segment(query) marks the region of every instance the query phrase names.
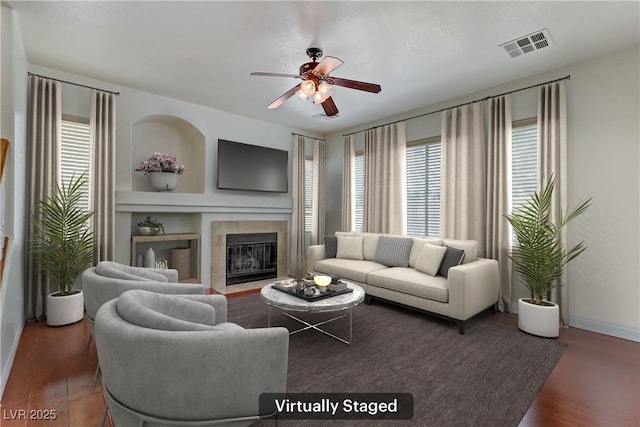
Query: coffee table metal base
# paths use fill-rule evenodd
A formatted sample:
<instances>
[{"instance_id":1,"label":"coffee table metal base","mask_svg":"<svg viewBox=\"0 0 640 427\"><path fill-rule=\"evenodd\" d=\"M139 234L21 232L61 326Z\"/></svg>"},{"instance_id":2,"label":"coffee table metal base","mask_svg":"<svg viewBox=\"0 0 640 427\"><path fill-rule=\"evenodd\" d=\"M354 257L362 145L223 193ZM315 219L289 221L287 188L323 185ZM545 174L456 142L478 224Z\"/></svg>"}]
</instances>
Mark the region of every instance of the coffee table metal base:
<instances>
[{"instance_id":1,"label":"coffee table metal base","mask_svg":"<svg viewBox=\"0 0 640 427\"><path fill-rule=\"evenodd\" d=\"M352 308L350 307L346 309L349 314L344 314L313 324L308 322L285 311L281 311L283 315L296 321L306 326L296 330L289 332L289 336L306 330L313 329L344 343L350 345L352 340ZM319 327L334 321L347 317L349 318L349 340L340 337ZM268 313L268 326L271 327L271 312L273 308L270 306Z\"/></svg>"}]
</instances>

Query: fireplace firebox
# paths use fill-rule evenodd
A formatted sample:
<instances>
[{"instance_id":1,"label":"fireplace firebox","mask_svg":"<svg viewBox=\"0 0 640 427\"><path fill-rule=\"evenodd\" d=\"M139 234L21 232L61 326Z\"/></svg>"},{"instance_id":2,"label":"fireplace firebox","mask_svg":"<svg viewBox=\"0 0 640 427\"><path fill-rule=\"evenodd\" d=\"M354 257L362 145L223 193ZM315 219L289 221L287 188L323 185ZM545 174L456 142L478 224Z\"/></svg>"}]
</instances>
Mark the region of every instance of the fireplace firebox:
<instances>
[{"instance_id":1,"label":"fireplace firebox","mask_svg":"<svg viewBox=\"0 0 640 427\"><path fill-rule=\"evenodd\" d=\"M226 286L277 277L277 233L247 233L243 234L226 234Z\"/></svg>"}]
</instances>

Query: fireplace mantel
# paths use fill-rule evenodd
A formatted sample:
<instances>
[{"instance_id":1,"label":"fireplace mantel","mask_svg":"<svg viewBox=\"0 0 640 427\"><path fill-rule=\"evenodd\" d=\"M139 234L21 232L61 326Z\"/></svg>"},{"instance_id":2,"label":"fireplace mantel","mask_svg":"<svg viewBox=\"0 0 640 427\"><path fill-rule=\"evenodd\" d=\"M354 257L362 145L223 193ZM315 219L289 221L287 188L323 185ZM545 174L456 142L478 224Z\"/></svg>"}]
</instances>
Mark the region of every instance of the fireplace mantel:
<instances>
[{"instance_id":1,"label":"fireplace mantel","mask_svg":"<svg viewBox=\"0 0 640 427\"><path fill-rule=\"evenodd\" d=\"M287 275L288 243L287 229L288 225L288 221L278 221L260 220L254 221L226 220L216 221L211 221L211 278L211 288L223 291L226 287L226 234L251 233L277 233L277 277L283 277Z\"/></svg>"}]
</instances>

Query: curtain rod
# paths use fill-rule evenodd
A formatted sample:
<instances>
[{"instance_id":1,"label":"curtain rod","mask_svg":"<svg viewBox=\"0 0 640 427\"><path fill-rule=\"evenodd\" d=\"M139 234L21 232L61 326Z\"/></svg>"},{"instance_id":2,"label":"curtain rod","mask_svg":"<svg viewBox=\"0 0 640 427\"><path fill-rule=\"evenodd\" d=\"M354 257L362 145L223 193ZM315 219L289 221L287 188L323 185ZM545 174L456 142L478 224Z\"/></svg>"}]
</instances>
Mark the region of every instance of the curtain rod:
<instances>
[{"instance_id":1,"label":"curtain rod","mask_svg":"<svg viewBox=\"0 0 640 427\"><path fill-rule=\"evenodd\" d=\"M567 76L541 83L536 84L522 88L513 90L496 95L487 96L483 98L463 103L450 107L443 108L438 110L422 114L388 123L349 133L343 134L343 138L345 136L352 135L385 126L422 117L441 112L451 109L472 104L478 102L484 101L510 94L541 86L552 83L564 80L568 80L572 76L568 75Z\"/></svg>"},{"instance_id":2,"label":"curtain rod","mask_svg":"<svg viewBox=\"0 0 640 427\"><path fill-rule=\"evenodd\" d=\"M305 135L294 132L292 132L292 135L300 136L304 138L308 138L316 140L325 141L323 138L319 138Z\"/></svg>"},{"instance_id":3,"label":"curtain rod","mask_svg":"<svg viewBox=\"0 0 640 427\"><path fill-rule=\"evenodd\" d=\"M99 90L104 92L113 94L117 96L121 95L120 94L119 92L116 92L102 89L77 83L63 80L46 76L41 75L34 73L28 72L29 77L30 76L34 76L48 79L58 81L60 82L86 88L91 89Z\"/></svg>"}]
</instances>

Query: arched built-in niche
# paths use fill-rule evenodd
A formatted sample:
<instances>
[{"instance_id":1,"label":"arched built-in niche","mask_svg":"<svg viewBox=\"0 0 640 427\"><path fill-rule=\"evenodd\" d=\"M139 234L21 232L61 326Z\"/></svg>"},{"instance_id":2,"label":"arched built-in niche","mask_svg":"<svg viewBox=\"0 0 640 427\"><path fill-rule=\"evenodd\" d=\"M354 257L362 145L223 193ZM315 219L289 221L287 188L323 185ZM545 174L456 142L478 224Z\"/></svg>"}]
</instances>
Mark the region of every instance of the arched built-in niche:
<instances>
[{"instance_id":1,"label":"arched built-in niche","mask_svg":"<svg viewBox=\"0 0 640 427\"><path fill-rule=\"evenodd\" d=\"M204 179L205 175L205 136L195 126L183 119L172 115L152 115L139 120L132 125L132 168L135 170L141 161L148 159L155 151L176 156L177 160L185 165L185 173L180 176L175 192L186 193L204 193L205 185ZM132 191L154 191L149 182L149 178L140 172L134 172L131 185Z\"/></svg>"}]
</instances>

